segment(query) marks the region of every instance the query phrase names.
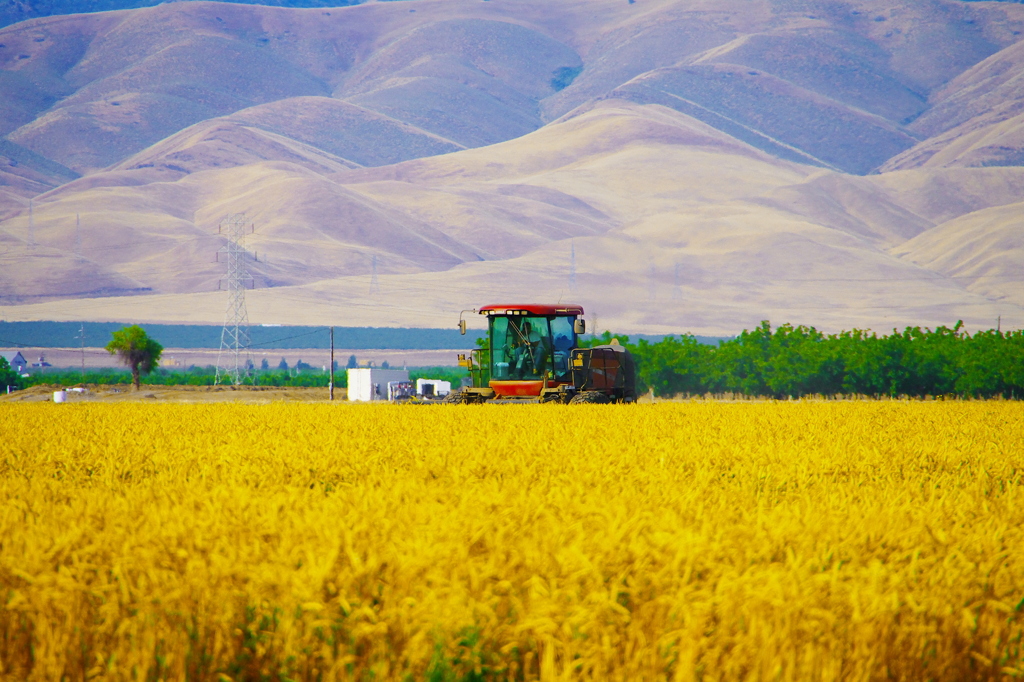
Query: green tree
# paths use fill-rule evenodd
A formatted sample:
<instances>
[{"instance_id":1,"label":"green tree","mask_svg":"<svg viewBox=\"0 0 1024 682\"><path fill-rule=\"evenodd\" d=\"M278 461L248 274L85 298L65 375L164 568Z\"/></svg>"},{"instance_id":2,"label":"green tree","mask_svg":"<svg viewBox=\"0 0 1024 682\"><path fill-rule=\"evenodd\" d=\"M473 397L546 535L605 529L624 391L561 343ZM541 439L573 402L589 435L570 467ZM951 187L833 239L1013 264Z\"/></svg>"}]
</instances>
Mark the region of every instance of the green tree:
<instances>
[{"instance_id":1,"label":"green tree","mask_svg":"<svg viewBox=\"0 0 1024 682\"><path fill-rule=\"evenodd\" d=\"M691 335L683 335L679 337L669 336L654 344L642 339L635 345L627 345L628 350L634 355L638 374L638 392L644 393L649 389L653 389L655 395L662 396L682 394L700 394L708 392L707 373L708 359L713 347L701 344Z\"/></svg>"},{"instance_id":2,"label":"green tree","mask_svg":"<svg viewBox=\"0 0 1024 682\"><path fill-rule=\"evenodd\" d=\"M140 386L140 375L150 373L157 367L163 348L157 341L150 339L142 328L136 325L132 325L112 333L112 341L105 347L109 353L118 355L122 363L130 368L135 389L138 390Z\"/></svg>"},{"instance_id":3,"label":"green tree","mask_svg":"<svg viewBox=\"0 0 1024 682\"><path fill-rule=\"evenodd\" d=\"M7 391L6 387L10 386L13 389L21 388L23 384L22 377L20 377L16 371L11 368L6 358L0 356L0 391Z\"/></svg>"}]
</instances>

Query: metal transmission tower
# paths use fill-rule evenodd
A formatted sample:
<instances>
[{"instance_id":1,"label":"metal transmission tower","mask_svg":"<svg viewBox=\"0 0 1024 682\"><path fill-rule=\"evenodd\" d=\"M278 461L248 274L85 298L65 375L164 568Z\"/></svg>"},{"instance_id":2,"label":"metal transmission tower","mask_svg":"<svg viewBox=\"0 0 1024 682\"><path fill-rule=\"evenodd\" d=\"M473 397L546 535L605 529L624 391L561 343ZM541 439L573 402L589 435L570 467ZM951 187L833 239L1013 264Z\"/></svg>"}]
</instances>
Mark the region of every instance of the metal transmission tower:
<instances>
[{"instance_id":1,"label":"metal transmission tower","mask_svg":"<svg viewBox=\"0 0 1024 682\"><path fill-rule=\"evenodd\" d=\"M577 292L576 268L576 258L574 244L574 240L571 240L570 266L569 277L569 288L570 292L575 293Z\"/></svg>"},{"instance_id":2,"label":"metal transmission tower","mask_svg":"<svg viewBox=\"0 0 1024 682\"><path fill-rule=\"evenodd\" d=\"M215 383L227 382L238 386L247 381L255 384L254 366L250 344L249 327L245 297L246 284L252 279L245 266L247 253L244 247L244 238L250 227L244 214L233 214L221 223L218 229L230 240L218 253L226 253L228 263L227 278L229 298L221 340Z\"/></svg>"}]
</instances>

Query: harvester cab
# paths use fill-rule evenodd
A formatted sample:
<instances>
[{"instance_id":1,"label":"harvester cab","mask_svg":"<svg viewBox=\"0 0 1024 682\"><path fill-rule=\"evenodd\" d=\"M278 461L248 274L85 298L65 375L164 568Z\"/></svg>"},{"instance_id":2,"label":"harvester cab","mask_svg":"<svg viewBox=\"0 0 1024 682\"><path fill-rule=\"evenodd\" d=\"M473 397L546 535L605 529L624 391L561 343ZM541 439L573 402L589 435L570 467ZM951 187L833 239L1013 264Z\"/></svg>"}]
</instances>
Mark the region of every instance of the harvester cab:
<instances>
[{"instance_id":1,"label":"harvester cab","mask_svg":"<svg viewBox=\"0 0 1024 682\"><path fill-rule=\"evenodd\" d=\"M582 306L574 305L489 305L474 311L488 318L488 331L484 347L459 357L459 364L470 371L472 385L450 394L444 402L471 403L494 402L517 403L543 402L584 403L634 402L636 398L634 362L628 351L617 343L591 348L579 348L579 336L586 332ZM465 335L467 321L460 319L459 329Z\"/></svg>"}]
</instances>

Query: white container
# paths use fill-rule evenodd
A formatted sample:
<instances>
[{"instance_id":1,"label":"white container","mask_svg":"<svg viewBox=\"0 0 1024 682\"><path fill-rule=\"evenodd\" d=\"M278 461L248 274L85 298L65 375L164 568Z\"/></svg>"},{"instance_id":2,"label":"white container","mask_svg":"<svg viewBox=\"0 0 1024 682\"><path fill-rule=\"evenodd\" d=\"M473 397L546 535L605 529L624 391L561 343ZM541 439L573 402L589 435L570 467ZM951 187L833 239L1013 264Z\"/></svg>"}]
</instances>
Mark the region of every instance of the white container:
<instances>
[{"instance_id":1,"label":"white container","mask_svg":"<svg viewBox=\"0 0 1024 682\"><path fill-rule=\"evenodd\" d=\"M61 390L53 392L53 403L62 403L66 402L67 394L66 390Z\"/></svg>"},{"instance_id":2,"label":"white container","mask_svg":"<svg viewBox=\"0 0 1024 682\"><path fill-rule=\"evenodd\" d=\"M394 381L409 381L408 370L401 370L370 368L347 369L348 384L347 393L348 401L361 401L366 402L387 400L388 383Z\"/></svg>"},{"instance_id":3,"label":"white container","mask_svg":"<svg viewBox=\"0 0 1024 682\"><path fill-rule=\"evenodd\" d=\"M451 382L442 380L419 378L416 383L416 393L422 396L426 394L425 388L429 386L433 389L431 394L435 396L444 396L451 392Z\"/></svg>"}]
</instances>

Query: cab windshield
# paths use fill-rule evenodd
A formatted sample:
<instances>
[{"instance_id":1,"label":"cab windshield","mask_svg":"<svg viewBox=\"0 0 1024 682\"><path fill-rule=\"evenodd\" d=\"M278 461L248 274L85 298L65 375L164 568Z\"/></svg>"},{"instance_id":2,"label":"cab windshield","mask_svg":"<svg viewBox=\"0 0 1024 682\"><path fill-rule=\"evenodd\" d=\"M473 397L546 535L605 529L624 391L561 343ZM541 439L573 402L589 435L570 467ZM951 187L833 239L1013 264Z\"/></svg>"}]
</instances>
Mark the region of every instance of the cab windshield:
<instances>
[{"instance_id":1,"label":"cab windshield","mask_svg":"<svg viewBox=\"0 0 1024 682\"><path fill-rule=\"evenodd\" d=\"M490 345L492 350L491 380L540 380L546 375L557 380L567 380L569 373L568 358L575 341L572 317L522 316L491 316L490 321Z\"/></svg>"}]
</instances>

